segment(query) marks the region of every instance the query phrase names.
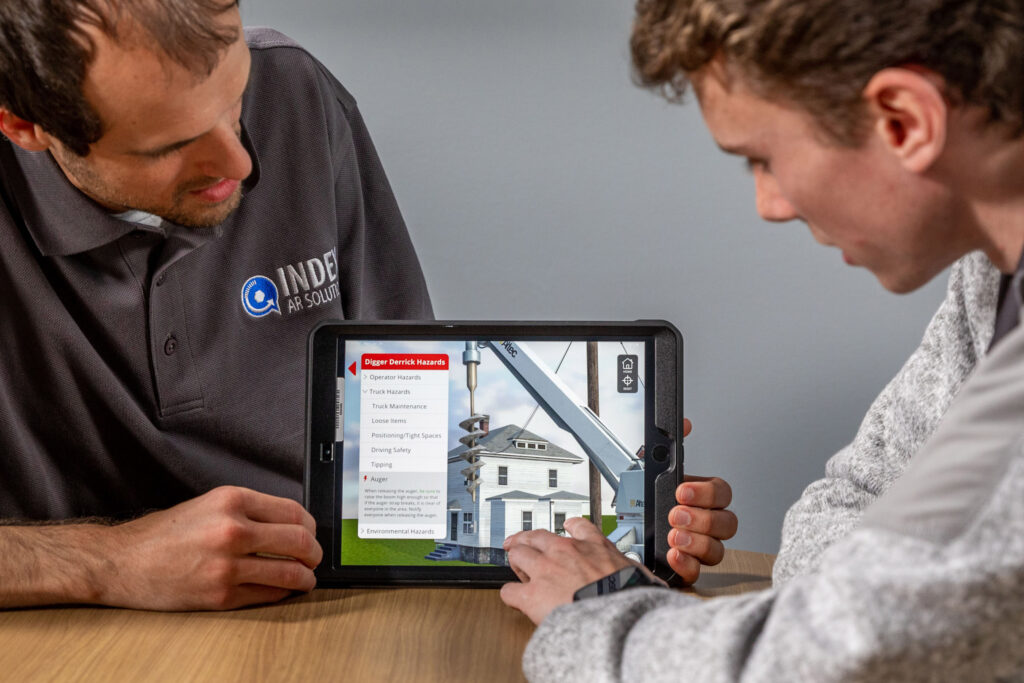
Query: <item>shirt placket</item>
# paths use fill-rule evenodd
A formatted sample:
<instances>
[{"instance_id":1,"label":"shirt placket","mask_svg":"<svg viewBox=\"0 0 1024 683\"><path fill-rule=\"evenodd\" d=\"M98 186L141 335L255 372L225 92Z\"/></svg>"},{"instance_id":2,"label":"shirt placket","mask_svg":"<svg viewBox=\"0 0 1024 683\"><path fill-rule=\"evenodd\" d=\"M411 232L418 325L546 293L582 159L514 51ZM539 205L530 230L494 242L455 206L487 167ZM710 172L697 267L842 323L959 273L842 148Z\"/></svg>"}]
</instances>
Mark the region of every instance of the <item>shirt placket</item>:
<instances>
[{"instance_id":1,"label":"shirt placket","mask_svg":"<svg viewBox=\"0 0 1024 683\"><path fill-rule=\"evenodd\" d=\"M184 264L185 257L212 237L216 231L199 232L168 224L170 234L164 245L149 285L149 339L151 360L160 415L166 417L204 407L205 401L188 326L187 304L181 279L187 270Z\"/></svg>"},{"instance_id":2,"label":"shirt placket","mask_svg":"<svg viewBox=\"0 0 1024 683\"><path fill-rule=\"evenodd\" d=\"M203 407L204 400L189 336L184 298L175 268L171 266L157 270L150 286L149 327L150 351L160 415L164 417Z\"/></svg>"}]
</instances>

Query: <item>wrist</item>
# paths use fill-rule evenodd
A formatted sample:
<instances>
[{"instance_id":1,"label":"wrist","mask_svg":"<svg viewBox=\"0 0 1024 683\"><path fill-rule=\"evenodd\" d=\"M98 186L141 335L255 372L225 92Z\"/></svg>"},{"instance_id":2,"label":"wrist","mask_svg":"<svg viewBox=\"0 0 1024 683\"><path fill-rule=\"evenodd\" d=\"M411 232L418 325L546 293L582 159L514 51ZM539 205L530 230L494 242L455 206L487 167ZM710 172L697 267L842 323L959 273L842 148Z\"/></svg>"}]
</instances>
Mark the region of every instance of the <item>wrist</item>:
<instances>
[{"instance_id":1,"label":"wrist","mask_svg":"<svg viewBox=\"0 0 1024 683\"><path fill-rule=\"evenodd\" d=\"M665 587L664 583L650 577L641 567L631 565L603 577L581 588L574 593L573 602L588 598L612 593L634 587L650 586Z\"/></svg>"},{"instance_id":2,"label":"wrist","mask_svg":"<svg viewBox=\"0 0 1024 683\"><path fill-rule=\"evenodd\" d=\"M78 555L81 559L81 570L76 587L78 602L85 604L100 604L114 606L123 606L123 600L119 600L119 593L116 589L124 580L125 568L119 559L128 547L123 532L122 525L94 524L75 525L78 547Z\"/></svg>"},{"instance_id":3,"label":"wrist","mask_svg":"<svg viewBox=\"0 0 1024 683\"><path fill-rule=\"evenodd\" d=\"M50 562L49 567L40 567L50 581L48 602L53 603L63 602L81 604L112 604L110 597L110 582L117 573L114 558L118 545L113 536L115 527L99 524L73 524L44 527L48 537L43 544Z\"/></svg>"}]
</instances>

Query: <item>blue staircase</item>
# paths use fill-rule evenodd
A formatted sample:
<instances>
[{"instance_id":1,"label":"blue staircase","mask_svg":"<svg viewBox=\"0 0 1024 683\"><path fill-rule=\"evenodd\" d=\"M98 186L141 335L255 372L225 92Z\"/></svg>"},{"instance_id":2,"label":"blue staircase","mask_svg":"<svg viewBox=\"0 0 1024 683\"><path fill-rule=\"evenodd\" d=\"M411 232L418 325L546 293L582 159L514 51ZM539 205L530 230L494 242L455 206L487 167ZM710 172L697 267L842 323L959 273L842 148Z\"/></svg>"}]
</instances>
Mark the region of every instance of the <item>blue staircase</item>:
<instances>
[{"instance_id":1,"label":"blue staircase","mask_svg":"<svg viewBox=\"0 0 1024 683\"><path fill-rule=\"evenodd\" d=\"M444 560L460 560L460 555L458 545L451 543L437 543L435 549L425 557L425 559L437 561Z\"/></svg>"}]
</instances>

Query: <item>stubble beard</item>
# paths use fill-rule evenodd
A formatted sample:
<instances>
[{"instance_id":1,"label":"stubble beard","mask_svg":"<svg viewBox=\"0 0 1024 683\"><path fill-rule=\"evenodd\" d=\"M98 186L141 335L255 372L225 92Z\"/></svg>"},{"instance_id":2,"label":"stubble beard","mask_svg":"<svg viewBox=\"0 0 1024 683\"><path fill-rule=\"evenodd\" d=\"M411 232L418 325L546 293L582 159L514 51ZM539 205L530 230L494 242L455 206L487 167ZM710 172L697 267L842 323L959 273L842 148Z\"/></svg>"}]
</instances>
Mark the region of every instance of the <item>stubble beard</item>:
<instances>
[{"instance_id":1,"label":"stubble beard","mask_svg":"<svg viewBox=\"0 0 1024 683\"><path fill-rule=\"evenodd\" d=\"M228 198L214 205L189 207L189 192L209 186L220 179L204 178L185 183L175 189L169 204L159 205L109 186L89 165L84 158L67 153L59 156L54 154L54 158L73 184L91 199L107 209L118 213L131 210L137 210L156 215L169 222L191 228L210 229L220 224L239 207L242 197L241 183Z\"/></svg>"}]
</instances>

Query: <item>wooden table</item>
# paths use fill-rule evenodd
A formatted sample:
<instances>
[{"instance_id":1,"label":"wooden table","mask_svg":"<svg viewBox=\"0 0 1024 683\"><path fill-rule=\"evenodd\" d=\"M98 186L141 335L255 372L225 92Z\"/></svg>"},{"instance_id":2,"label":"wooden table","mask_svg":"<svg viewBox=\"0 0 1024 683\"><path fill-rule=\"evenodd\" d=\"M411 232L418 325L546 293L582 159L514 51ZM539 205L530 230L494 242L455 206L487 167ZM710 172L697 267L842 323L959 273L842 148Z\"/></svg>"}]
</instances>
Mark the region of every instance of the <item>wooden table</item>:
<instances>
[{"instance_id":1,"label":"wooden table","mask_svg":"<svg viewBox=\"0 0 1024 683\"><path fill-rule=\"evenodd\" d=\"M526 617L502 604L496 589L399 588L321 590L277 604L225 613L161 613L86 607L49 608L0 611L0 681L351 681L522 681L520 658L534 627ZM692 592L705 598L768 588L773 555L730 550L721 566L705 570Z\"/></svg>"}]
</instances>

